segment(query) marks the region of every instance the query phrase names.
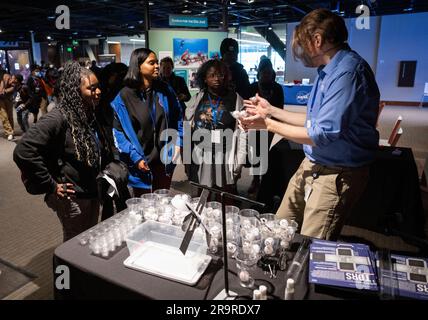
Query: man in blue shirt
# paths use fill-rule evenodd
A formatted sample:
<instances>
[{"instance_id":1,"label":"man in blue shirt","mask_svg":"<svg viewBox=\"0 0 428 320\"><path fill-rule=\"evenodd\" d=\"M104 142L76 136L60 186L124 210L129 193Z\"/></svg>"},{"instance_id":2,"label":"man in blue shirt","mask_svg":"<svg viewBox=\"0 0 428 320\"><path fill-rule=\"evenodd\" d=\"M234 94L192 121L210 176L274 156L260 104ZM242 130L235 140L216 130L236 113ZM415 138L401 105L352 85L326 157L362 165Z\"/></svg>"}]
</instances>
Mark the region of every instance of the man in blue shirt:
<instances>
[{"instance_id":1,"label":"man in blue shirt","mask_svg":"<svg viewBox=\"0 0 428 320\"><path fill-rule=\"evenodd\" d=\"M247 129L265 129L279 134L292 141L303 144L306 157L290 181L277 215L282 218L295 219L301 226L301 233L308 236L324 239L335 240L339 235L346 217L364 190L368 179L369 165L374 159L379 139L379 135L376 128L380 94L373 72L365 60L349 48L347 43L348 33L343 19L328 10L318 9L307 14L296 28L293 37L293 54L308 67L318 67L318 74L308 104L306 114L290 112L273 107L264 99L258 96L246 101L245 105L251 116L241 120L242 126Z\"/></svg>"}]
</instances>

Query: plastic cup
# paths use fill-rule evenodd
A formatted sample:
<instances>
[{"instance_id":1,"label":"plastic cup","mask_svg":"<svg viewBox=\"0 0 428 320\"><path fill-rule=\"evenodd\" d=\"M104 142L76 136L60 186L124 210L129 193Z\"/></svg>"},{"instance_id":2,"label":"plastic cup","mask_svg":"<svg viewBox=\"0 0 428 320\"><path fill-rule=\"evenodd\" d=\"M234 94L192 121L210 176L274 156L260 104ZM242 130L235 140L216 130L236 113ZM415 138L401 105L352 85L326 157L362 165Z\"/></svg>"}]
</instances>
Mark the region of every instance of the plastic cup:
<instances>
[{"instance_id":1,"label":"plastic cup","mask_svg":"<svg viewBox=\"0 0 428 320\"><path fill-rule=\"evenodd\" d=\"M143 208L143 199L139 198L131 198L127 200L125 202L130 213L137 214L135 213L140 213Z\"/></svg>"}]
</instances>

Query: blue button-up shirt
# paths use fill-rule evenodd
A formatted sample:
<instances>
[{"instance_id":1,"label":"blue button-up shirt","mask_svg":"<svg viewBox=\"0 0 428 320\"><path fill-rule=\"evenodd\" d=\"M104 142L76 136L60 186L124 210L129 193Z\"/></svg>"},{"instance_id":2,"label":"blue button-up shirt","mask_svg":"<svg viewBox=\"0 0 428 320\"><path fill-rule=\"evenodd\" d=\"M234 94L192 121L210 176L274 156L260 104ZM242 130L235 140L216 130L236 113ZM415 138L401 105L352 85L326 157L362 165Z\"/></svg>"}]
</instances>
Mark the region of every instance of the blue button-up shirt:
<instances>
[{"instance_id":1,"label":"blue button-up shirt","mask_svg":"<svg viewBox=\"0 0 428 320\"><path fill-rule=\"evenodd\" d=\"M376 129L376 125L379 106L380 93L373 73L368 63L355 52L350 50L339 50L328 64L319 68L317 78L308 101L306 125L309 136L316 146L304 145L304 152L310 160L322 165L331 166L356 167L365 165L373 161L379 141L379 134Z\"/></svg>"}]
</instances>

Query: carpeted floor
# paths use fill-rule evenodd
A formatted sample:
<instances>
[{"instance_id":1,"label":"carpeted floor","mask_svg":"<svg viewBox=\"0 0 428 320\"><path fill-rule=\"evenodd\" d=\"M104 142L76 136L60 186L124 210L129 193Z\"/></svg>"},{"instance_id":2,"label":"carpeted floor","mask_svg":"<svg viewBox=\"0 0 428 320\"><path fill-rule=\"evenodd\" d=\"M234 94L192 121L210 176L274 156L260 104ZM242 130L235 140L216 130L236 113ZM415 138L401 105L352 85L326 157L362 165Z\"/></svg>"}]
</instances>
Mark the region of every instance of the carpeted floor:
<instances>
[{"instance_id":1,"label":"carpeted floor","mask_svg":"<svg viewBox=\"0 0 428 320\"><path fill-rule=\"evenodd\" d=\"M53 251L62 242L62 232L60 224L56 216L46 206L43 201L43 196L35 196L27 194L21 181L19 171L11 159L15 143L9 142L3 138L3 128L0 129L0 258L37 276L37 278L9 295L6 299L53 299L52 280L52 259ZM387 138L394 122L400 113L403 117L402 125L404 133L398 145L413 148L418 167L421 172L428 154L428 109L391 107L387 106L381 115L379 130L382 138ZM351 237L357 236L373 243L377 246L397 250L411 251L415 249L397 237L388 237L362 229L345 226L342 235ZM188 188L188 184L184 181L183 167L178 167L174 175L173 187L177 190L184 191ZM247 173L243 172L243 177L239 182L238 189L245 196L251 180ZM428 194L423 192L424 206L428 209ZM302 107L290 107L290 109L303 111ZM17 131L17 139L19 139L19 128Z\"/></svg>"}]
</instances>

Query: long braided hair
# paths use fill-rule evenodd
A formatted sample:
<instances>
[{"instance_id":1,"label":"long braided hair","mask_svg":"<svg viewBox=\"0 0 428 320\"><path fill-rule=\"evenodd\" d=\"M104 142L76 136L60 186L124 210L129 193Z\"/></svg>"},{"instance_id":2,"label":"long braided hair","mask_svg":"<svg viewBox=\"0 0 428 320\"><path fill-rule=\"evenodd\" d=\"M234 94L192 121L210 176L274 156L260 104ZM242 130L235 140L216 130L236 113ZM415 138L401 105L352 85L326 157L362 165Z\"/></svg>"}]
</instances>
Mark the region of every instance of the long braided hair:
<instances>
[{"instance_id":1,"label":"long braided hair","mask_svg":"<svg viewBox=\"0 0 428 320\"><path fill-rule=\"evenodd\" d=\"M91 130L86 111L83 102L80 89L81 82L84 77L89 77L92 73L91 71L83 67L76 61L68 61L65 65L61 78L59 87L60 93L60 101L58 107L67 120L68 124L71 129L71 133L75 147L77 159L84 162L91 167L97 166L100 157L97 145L93 134Z\"/></svg>"}]
</instances>

